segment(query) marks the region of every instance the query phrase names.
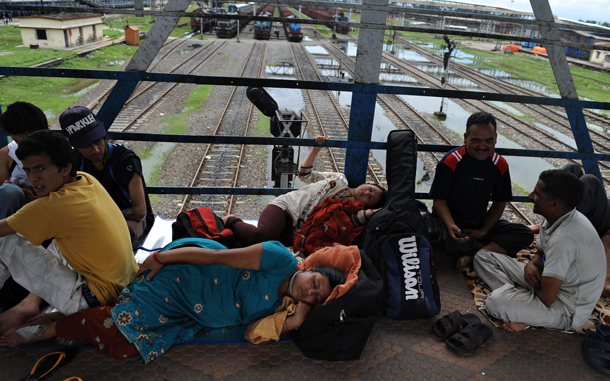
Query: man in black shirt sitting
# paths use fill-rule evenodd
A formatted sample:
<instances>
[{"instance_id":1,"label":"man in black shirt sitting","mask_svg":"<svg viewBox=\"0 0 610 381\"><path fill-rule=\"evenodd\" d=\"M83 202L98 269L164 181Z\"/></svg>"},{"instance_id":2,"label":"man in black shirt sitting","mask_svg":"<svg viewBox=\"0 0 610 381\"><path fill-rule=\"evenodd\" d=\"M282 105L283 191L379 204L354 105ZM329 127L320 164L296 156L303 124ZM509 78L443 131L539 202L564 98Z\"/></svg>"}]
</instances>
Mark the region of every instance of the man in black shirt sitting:
<instances>
[{"instance_id":1,"label":"man in black shirt sitting","mask_svg":"<svg viewBox=\"0 0 610 381\"><path fill-rule=\"evenodd\" d=\"M437 166L436 173L430 193L434 201L433 208L436 215L441 219L448 231L445 247L446 253L457 255L456 270L459 272L472 263L472 259L478 250L484 249L513 256L521 249L526 247L533 242L533 233L528 227L500 219L507 203L512 197L510 175L507 161L493 150L497 141L496 121L492 114L484 112L478 112L469 117L464 138L465 145L447 153ZM487 209L490 200L493 204Z\"/></svg>"}]
</instances>

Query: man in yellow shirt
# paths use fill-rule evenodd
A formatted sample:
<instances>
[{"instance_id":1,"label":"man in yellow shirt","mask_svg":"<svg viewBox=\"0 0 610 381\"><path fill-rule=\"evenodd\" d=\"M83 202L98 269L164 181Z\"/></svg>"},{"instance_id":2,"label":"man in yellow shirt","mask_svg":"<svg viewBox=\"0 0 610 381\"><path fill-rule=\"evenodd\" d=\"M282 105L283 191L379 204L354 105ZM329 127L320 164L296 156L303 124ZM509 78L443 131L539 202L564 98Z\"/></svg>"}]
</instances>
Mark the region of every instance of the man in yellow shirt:
<instances>
[{"instance_id":1,"label":"man in yellow shirt","mask_svg":"<svg viewBox=\"0 0 610 381\"><path fill-rule=\"evenodd\" d=\"M33 132L21 142L16 153L30 182L40 198L29 203L8 218L0 220L0 287L10 275L27 290L45 300L62 314L67 315L99 305L113 305L123 287L132 281L138 268L132 253L129 232L124 218L115 203L97 180L84 172L76 172L75 155L68 140L58 132L47 130ZM0 332L4 332L23 323L39 313L39 306L31 303L10 314L0 314ZM53 237L55 242L46 249L39 246L42 242Z\"/></svg>"}]
</instances>

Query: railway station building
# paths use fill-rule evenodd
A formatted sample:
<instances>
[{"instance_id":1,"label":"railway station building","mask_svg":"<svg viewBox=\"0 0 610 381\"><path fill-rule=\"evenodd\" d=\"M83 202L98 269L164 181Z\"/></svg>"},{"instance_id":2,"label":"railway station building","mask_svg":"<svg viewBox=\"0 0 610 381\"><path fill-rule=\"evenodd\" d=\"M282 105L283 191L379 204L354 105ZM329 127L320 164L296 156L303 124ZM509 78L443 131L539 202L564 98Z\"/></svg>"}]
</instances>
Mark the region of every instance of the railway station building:
<instances>
[{"instance_id":1,"label":"railway station building","mask_svg":"<svg viewBox=\"0 0 610 381\"><path fill-rule=\"evenodd\" d=\"M64 49L96 41L103 38L102 29L102 18L100 14L77 13L61 13L57 14L33 16L28 16L20 18L19 27L21 31L22 39L24 46L57 49Z\"/></svg>"}]
</instances>

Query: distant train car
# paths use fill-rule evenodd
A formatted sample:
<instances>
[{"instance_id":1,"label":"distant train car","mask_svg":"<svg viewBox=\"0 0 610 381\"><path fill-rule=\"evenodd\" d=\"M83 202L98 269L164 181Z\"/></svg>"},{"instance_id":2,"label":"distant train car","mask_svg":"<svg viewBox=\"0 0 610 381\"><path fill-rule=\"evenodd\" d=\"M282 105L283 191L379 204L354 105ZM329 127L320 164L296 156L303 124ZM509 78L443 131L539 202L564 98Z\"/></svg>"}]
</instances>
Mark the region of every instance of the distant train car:
<instances>
[{"instance_id":1,"label":"distant train car","mask_svg":"<svg viewBox=\"0 0 610 381\"><path fill-rule=\"evenodd\" d=\"M348 18L344 16L344 12L341 10L336 11L332 10L313 8L304 8L300 11L306 15L314 19L321 20L329 21L333 21L348 22ZM348 34L349 32L349 26L337 26L335 29L337 33Z\"/></svg>"},{"instance_id":2,"label":"distant train car","mask_svg":"<svg viewBox=\"0 0 610 381\"><path fill-rule=\"evenodd\" d=\"M216 36L219 38L232 38L237 34L238 20L232 19L219 19L217 23L216 30Z\"/></svg>"},{"instance_id":3,"label":"distant train car","mask_svg":"<svg viewBox=\"0 0 610 381\"><path fill-rule=\"evenodd\" d=\"M264 40L269 40L270 36L271 21L264 21L254 20L254 35L255 39ZM272 5L268 5L262 9L258 14L258 16L269 17L273 16L274 6Z\"/></svg>"},{"instance_id":4,"label":"distant train car","mask_svg":"<svg viewBox=\"0 0 610 381\"><path fill-rule=\"evenodd\" d=\"M343 12L339 12L336 16L334 14L331 18L331 20L341 22L349 22L348 18L344 16L343 17ZM348 34L350 30L349 26L337 26L335 29L337 33L346 34Z\"/></svg>"},{"instance_id":5,"label":"distant train car","mask_svg":"<svg viewBox=\"0 0 610 381\"><path fill-rule=\"evenodd\" d=\"M250 16L247 18L243 18L239 20L239 25L240 29L250 22L251 18L254 14L255 3L250 3L246 4L229 5L229 12L234 12L240 15L245 16Z\"/></svg>"},{"instance_id":6,"label":"distant train car","mask_svg":"<svg viewBox=\"0 0 610 381\"><path fill-rule=\"evenodd\" d=\"M288 22L284 22L284 28L286 36L289 41L297 42L301 42L303 38L303 35L301 31L301 24L299 23ZM289 10L285 7L281 6L279 8L280 16L287 18L295 18L296 16Z\"/></svg>"},{"instance_id":7,"label":"distant train car","mask_svg":"<svg viewBox=\"0 0 610 381\"><path fill-rule=\"evenodd\" d=\"M216 26L217 20L213 18L204 18L192 16L191 19L191 29L195 32L205 32L213 30ZM205 8L199 8L190 13L195 14L212 14L215 12L211 9Z\"/></svg>"}]
</instances>

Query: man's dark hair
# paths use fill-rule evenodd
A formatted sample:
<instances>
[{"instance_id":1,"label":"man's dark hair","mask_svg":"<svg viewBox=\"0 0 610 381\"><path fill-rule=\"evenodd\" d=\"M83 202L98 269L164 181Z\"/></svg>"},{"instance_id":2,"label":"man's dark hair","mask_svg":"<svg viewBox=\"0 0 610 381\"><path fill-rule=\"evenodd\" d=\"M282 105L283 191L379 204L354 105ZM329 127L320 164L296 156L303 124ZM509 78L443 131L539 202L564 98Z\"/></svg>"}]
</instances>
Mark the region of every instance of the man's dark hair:
<instances>
[{"instance_id":1,"label":"man's dark hair","mask_svg":"<svg viewBox=\"0 0 610 381\"><path fill-rule=\"evenodd\" d=\"M22 161L28 157L39 155L44 153L48 155L52 163L60 169L66 168L68 164L72 164L71 176L76 176L76 155L68 139L59 132L50 130L42 130L31 133L21 141L16 151L17 158Z\"/></svg>"},{"instance_id":2,"label":"man's dark hair","mask_svg":"<svg viewBox=\"0 0 610 381\"><path fill-rule=\"evenodd\" d=\"M546 170L540 174L539 178L544 184L544 191L547 195L560 201L567 209L572 210L579 204L583 197L584 191L584 186L580 180L573 174L564 170Z\"/></svg>"},{"instance_id":3,"label":"man's dark hair","mask_svg":"<svg viewBox=\"0 0 610 381\"><path fill-rule=\"evenodd\" d=\"M19 101L9 105L4 113L0 117L0 127L9 134L14 135L20 135L40 130L45 130L49 128L47 118L43 111L33 104Z\"/></svg>"},{"instance_id":4,"label":"man's dark hair","mask_svg":"<svg viewBox=\"0 0 610 381\"><path fill-rule=\"evenodd\" d=\"M468 135L470 127L474 125L484 124L487 125L491 124L494 128L494 132L497 132L497 123L495 118L492 114L485 112L478 112L472 114L468 119L466 125L466 135Z\"/></svg>"}]
</instances>

